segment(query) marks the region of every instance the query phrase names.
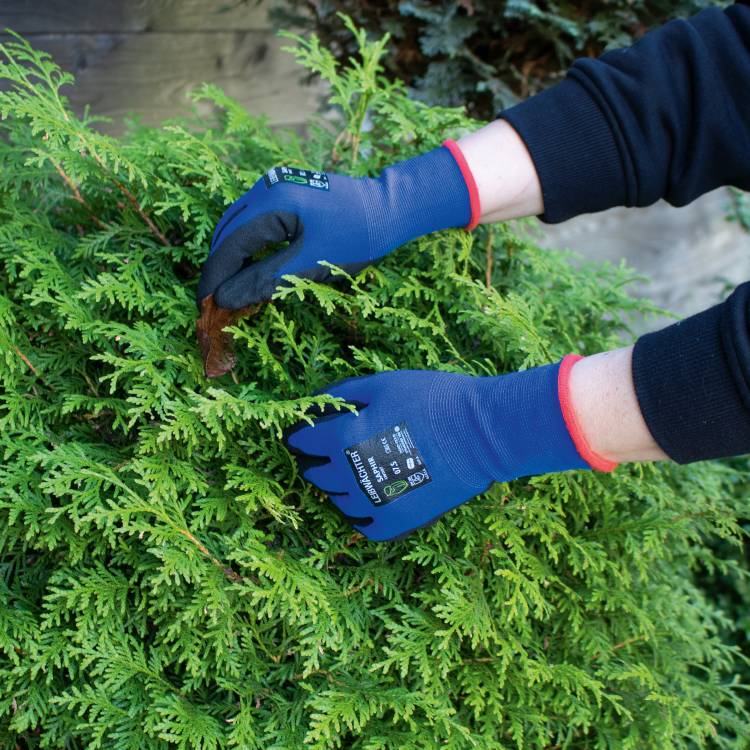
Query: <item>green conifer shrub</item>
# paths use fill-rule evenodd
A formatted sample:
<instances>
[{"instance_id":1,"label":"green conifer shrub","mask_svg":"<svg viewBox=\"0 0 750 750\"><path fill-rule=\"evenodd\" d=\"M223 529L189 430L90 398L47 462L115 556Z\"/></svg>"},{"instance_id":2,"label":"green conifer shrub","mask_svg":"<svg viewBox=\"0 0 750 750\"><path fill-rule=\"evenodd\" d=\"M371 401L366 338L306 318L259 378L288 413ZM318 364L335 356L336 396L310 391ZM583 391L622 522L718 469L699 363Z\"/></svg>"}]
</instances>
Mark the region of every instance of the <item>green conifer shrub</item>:
<instances>
[{"instance_id":1,"label":"green conifer shrub","mask_svg":"<svg viewBox=\"0 0 750 750\"><path fill-rule=\"evenodd\" d=\"M306 137L274 130L208 85L194 95L220 109L217 121L131 127L120 140L98 133L95 118L71 114L63 94L72 78L21 40L2 47L0 109L0 348L0 573L0 744L3 748L419 750L744 748L750 729L737 680L737 651L719 636L727 619L694 582L697 572L733 570L709 543L740 544L737 508L745 473L728 465L626 466L609 475L577 472L504 483L399 543L371 544L352 531L323 496L301 481L278 433L330 397L310 396L315 389L345 376L395 368L440 368L482 375L546 363L571 351L594 352L628 339L628 319L650 309L625 291L634 275L624 267L572 263L563 253L542 250L508 226L442 232L411 243L385 262L331 288L299 279L256 315L233 326L239 364L232 375L207 382L196 344L194 286L212 229L224 207L267 169L280 162L367 174L473 126L459 110L426 107L380 76L384 42L368 43L355 31L361 54L343 70L315 39L297 41L299 62L327 77L342 118L341 130L314 124Z\"/></svg>"}]
</instances>

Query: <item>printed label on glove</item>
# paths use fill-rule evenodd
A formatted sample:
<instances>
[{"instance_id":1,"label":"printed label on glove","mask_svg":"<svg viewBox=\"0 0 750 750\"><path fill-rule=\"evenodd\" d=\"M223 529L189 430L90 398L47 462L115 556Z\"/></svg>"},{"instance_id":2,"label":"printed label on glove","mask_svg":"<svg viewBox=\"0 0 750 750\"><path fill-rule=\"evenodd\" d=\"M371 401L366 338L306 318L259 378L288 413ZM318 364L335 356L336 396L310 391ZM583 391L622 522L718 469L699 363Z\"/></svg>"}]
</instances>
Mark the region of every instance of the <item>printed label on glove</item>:
<instances>
[{"instance_id":1,"label":"printed label on glove","mask_svg":"<svg viewBox=\"0 0 750 750\"><path fill-rule=\"evenodd\" d=\"M406 423L401 423L345 450L347 458L360 487L374 506L384 505L397 499L407 493L431 482L431 477L420 453L413 441Z\"/></svg>"},{"instance_id":2,"label":"printed label on glove","mask_svg":"<svg viewBox=\"0 0 750 750\"><path fill-rule=\"evenodd\" d=\"M284 166L270 169L264 176L265 184L269 188L282 182L285 182L321 190L329 190L329 179L327 174L323 172L318 172Z\"/></svg>"}]
</instances>

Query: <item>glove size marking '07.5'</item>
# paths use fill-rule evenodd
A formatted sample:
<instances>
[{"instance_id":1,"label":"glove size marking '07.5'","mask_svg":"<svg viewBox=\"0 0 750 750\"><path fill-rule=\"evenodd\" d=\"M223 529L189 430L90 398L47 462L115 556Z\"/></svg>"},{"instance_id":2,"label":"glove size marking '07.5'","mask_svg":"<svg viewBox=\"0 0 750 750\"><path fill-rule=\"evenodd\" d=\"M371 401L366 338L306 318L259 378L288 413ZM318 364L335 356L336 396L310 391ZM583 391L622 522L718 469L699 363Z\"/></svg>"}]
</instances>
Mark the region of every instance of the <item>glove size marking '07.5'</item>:
<instances>
[{"instance_id":1,"label":"glove size marking '07.5'","mask_svg":"<svg viewBox=\"0 0 750 750\"><path fill-rule=\"evenodd\" d=\"M346 449L345 453L361 489L376 507L393 501L416 488L427 484L432 481L424 460L413 440L407 424L404 422Z\"/></svg>"},{"instance_id":2,"label":"glove size marking '07.5'","mask_svg":"<svg viewBox=\"0 0 750 750\"><path fill-rule=\"evenodd\" d=\"M329 387L325 392L355 405L357 412L330 410L311 424L303 423L292 428L285 438L288 447L296 456L305 479L324 491L356 529L375 541L393 540L429 524L448 511L486 490L494 482L564 470L596 468L608 470L615 466L590 452L576 425L567 394L569 373L577 357L569 356L559 363L495 377L479 377L436 371L395 371L348 379Z\"/></svg>"},{"instance_id":3,"label":"glove size marking '07.5'","mask_svg":"<svg viewBox=\"0 0 750 750\"><path fill-rule=\"evenodd\" d=\"M211 293L218 307L236 309L268 300L288 275L328 282L332 274L325 261L353 274L412 239L440 229L475 226L479 213L476 185L456 144L448 140L445 145L419 156L386 168L377 178L358 178L288 166L278 166L271 169L227 209L215 228L208 259L204 263L197 291L198 306ZM254 260L268 245L289 243L259 260Z\"/></svg>"}]
</instances>

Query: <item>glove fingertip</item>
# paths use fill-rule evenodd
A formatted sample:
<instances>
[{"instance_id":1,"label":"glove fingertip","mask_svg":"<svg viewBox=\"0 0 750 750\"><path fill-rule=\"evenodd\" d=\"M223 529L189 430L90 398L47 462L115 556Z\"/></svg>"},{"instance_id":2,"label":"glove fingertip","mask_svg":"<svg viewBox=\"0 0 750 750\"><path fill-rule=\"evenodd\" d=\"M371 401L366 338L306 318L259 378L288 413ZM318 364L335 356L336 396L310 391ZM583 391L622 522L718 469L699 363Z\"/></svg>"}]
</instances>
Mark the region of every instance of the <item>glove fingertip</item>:
<instances>
[{"instance_id":1,"label":"glove fingertip","mask_svg":"<svg viewBox=\"0 0 750 750\"><path fill-rule=\"evenodd\" d=\"M233 309L240 309L247 306L261 303L269 300L271 295L263 288L244 277L242 284L238 283L235 278L231 279L218 287L214 294L214 299L217 305L224 308Z\"/></svg>"},{"instance_id":2,"label":"glove fingertip","mask_svg":"<svg viewBox=\"0 0 750 750\"><path fill-rule=\"evenodd\" d=\"M306 422L302 421L294 424L284 430L282 434L282 440L285 446L293 453L297 454L314 455L308 453L303 446L306 434L313 427Z\"/></svg>"}]
</instances>

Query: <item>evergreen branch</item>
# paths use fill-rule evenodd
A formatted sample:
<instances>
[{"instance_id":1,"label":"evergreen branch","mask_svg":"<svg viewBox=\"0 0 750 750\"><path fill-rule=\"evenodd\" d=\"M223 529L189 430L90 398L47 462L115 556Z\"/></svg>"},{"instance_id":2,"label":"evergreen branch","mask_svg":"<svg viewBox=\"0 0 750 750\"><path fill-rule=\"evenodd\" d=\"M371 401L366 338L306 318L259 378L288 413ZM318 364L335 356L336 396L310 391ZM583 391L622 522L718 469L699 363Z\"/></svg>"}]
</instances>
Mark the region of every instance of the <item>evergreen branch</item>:
<instances>
[{"instance_id":1,"label":"evergreen branch","mask_svg":"<svg viewBox=\"0 0 750 750\"><path fill-rule=\"evenodd\" d=\"M70 177L66 173L58 162L50 158L52 165L70 190L75 201L77 202L86 210L94 224L101 229L110 229L109 225L103 222L96 214L92 208L82 195L78 187Z\"/></svg>"},{"instance_id":2,"label":"evergreen branch","mask_svg":"<svg viewBox=\"0 0 750 750\"><path fill-rule=\"evenodd\" d=\"M142 219L152 233L161 244L168 247L171 244L164 234L158 228L150 216L141 206L135 195L113 174L110 173L101 157L94 151L90 151L91 155L102 170L108 173L110 179L131 206Z\"/></svg>"},{"instance_id":3,"label":"evergreen branch","mask_svg":"<svg viewBox=\"0 0 750 750\"><path fill-rule=\"evenodd\" d=\"M242 582L243 578L229 566L225 566L220 560L210 553L206 546L202 543L187 529L177 528L177 531L191 542L200 552L203 555L211 561L211 563L225 575L227 579L234 583Z\"/></svg>"},{"instance_id":4,"label":"evergreen branch","mask_svg":"<svg viewBox=\"0 0 750 750\"><path fill-rule=\"evenodd\" d=\"M111 177L114 183L120 191L126 198L132 207L144 221L152 233L162 245L169 247L171 244L165 235L161 232L147 212L141 206L134 194L122 183L114 177Z\"/></svg>"},{"instance_id":5,"label":"evergreen branch","mask_svg":"<svg viewBox=\"0 0 750 750\"><path fill-rule=\"evenodd\" d=\"M16 352L21 359L34 374L37 377L41 377L38 371L22 351L17 347L19 346L14 346Z\"/></svg>"}]
</instances>

